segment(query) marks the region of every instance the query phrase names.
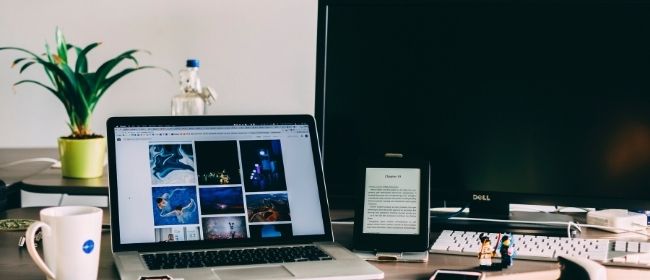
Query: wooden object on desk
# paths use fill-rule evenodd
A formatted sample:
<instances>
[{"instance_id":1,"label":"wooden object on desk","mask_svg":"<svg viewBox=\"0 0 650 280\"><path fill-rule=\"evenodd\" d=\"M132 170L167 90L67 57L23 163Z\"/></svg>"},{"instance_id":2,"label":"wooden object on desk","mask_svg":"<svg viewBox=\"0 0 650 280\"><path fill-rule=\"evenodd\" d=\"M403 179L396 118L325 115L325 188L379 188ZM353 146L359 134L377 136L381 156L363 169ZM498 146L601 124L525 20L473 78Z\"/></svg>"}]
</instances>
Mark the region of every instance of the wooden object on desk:
<instances>
[{"instance_id":1,"label":"wooden object on desk","mask_svg":"<svg viewBox=\"0 0 650 280\"><path fill-rule=\"evenodd\" d=\"M0 212L5 208L16 208L21 206L21 199L20 190L37 193L41 193L77 195L108 196L108 182L106 170L102 177L90 179L74 179L62 177L60 169L54 168L50 169L22 180L23 181L1 191L0 195L7 197L0 197ZM43 157L48 158L58 159L58 152L56 148L2 148L0 151L0 164L4 164L20 160Z\"/></svg>"},{"instance_id":2,"label":"wooden object on desk","mask_svg":"<svg viewBox=\"0 0 650 280\"><path fill-rule=\"evenodd\" d=\"M26 159L43 157L50 158L58 158L56 148L2 148L0 151L0 165L3 165ZM8 184L12 182L4 182L11 186L10 187L4 188L0 182L0 208L0 212L7 208L13 208L20 207L21 203L20 196L20 182L13 184ZM13 173L13 169L8 169L9 174L0 174L0 180L6 180L10 181L23 179L25 174L22 170L17 174ZM7 175L7 179L3 177Z\"/></svg>"},{"instance_id":3,"label":"wooden object on desk","mask_svg":"<svg viewBox=\"0 0 650 280\"><path fill-rule=\"evenodd\" d=\"M20 185L20 189L30 192L41 193L64 193L70 195L91 195L104 196L108 195L108 182L106 169L103 176L98 178L82 179L75 179L62 177L60 168L51 168L41 173L23 180Z\"/></svg>"},{"instance_id":4,"label":"wooden object on desk","mask_svg":"<svg viewBox=\"0 0 650 280\"><path fill-rule=\"evenodd\" d=\"M386 273L385 279L428 279L435 269L446 269L463 270L472 269L478 266L478 257L440 254L430 254L427 263L394 263L386 262L380 263L374 262L370 262ZM516 279L537 280L555 280L559 274L558 264L555 262L520 260L515 258L513 267L497 272L488 272L488 279L495 279L512 280ZM622 268L607 266L608 275L608 279L650 279L650 269L638 269ZM352 225L346 224L332 224L336 242L350 248L352 244ZM640 235L629 234L621 235L613 235L607 232L590 229L583 229L584 233L583 238L611 238L615 236L625 239L637 239L641 237ZM353 216L353 211L349 210L332 210L331 215L333 219L349 218Z\"/></svg>"},{"instance_id":5,"label":"wooden object on desk","mask_svg":"<svg viewBox=\"0 0 650 280\"><path fill-rule=\"evenodd\" d=\"M385 279L427 279L435 269L467 269L477 266L477 257L431 254L428 263L382 263L370 262L385 272ZM18 239L24 232L0 232L0 275L2 279L45 279L43 275L33 262L25 249L20 249L17 245ZM557 264L553 262L515 260L514 266L501 272L488 272L488 279L506 279L547 280L556 279ZM110 231L103 231L102 236L98 279L119 279L118 274L114 266L110 245ZM608 273L608 279L650 279L650 270L617 268L613 267L607 267ZM9 210L5 213L0 213L0 219L9 218L17 218L38 219L38 214L41 208L20 208ZM346 224L334 224L333 228L337 242L350 247L352 240L352 225ZM332 213L333 218L345 218L352 211L343 211L337 210ZM104 224L109 221L108 212L105 208Z\"/></svg>"},{"instance_id":6,"label":"wooden object on desk","mask_svg":"<svg viewBox=\"0 0 650 280\"><path fill-rule=\"evenodd\" d=\"M50 168L50 169L25 179L18 185L21 190L38 193L63 193L71 195L108 195L108 182L106 169L102 177L89 179L75 179L62 177L60 168ZM0 164L26 159L44 157L49 158L58 159L58 152L56 148L4 148L0 150Z\"/></svg>"}]
</instances>

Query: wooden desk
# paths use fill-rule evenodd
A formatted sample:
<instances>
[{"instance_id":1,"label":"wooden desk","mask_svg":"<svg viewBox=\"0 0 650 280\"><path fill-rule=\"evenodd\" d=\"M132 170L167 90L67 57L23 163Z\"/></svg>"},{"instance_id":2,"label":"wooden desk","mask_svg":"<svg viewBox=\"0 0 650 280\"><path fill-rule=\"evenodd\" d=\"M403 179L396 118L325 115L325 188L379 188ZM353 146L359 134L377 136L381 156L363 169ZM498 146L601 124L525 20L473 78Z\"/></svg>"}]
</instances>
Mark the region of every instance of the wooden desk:
<instances>
[{"instance_id":1,"label":"wooden desk","mask_svg":"<svg viewBox=\"0 0 650 280\"><path fill-rule=\"evenodd\" d=\"M50 168L48 170L25 179L19 185L20 189L25 191L39 193L53 193L74 195L108 196L108 186L107 171L105 170L103 176L98 178L82 179L64 178L61 174L61 169L55 168Z\"/></svg>"},{"instance_id":2,"label":"wooden desk","mask_svg":"<svg viewBox=\"0 0 650 280\"><path fill-rule=\"evenodd\" d=\"M477 265L476 257L431 254L428 263L372 263L385 272L385 279L428 279L432 271L439 268L456 269L468 269ZM44 276L32 261L26 249L17 248L17 240L24 232L0 232L0 279L36 279L43 280ZM515 260L514 266L502 272L488 274L489 278L508 279L522 279L521 273L533 273L525 277L526 280L543 279L557 279L557 275L552 272L543 272L557 269L557 264L550 262L543 262ZM110 231L103 231L102 236L98 279L117 279L118 275L113 262L110 246ZM650 279L650 270L628 269L608 267L608 273L609 279ZM5 214L0 214L0 219L9 218L22 218L37 219L40 208L21 208L8 210ZM352 225L337 225L333 227L338 242L349 247L352 240ZM109 222L108 213L105 208L104 223ZM340 215L340 211L333 211L333 216Z\"/></svg>"},{"instance_id":3,"label":"wooden desk","mask_svg":"<svg viewBox=\"0 0 650 280\"><path fill-rule=\"evenodd\" d=\"M13 208L20 207L20 190L37 193L41 193L77 195L108 196L108 182L106 169L103 177L88 179L75 179L62 177L60 168L51 168L43 172L29 177L16 184L9 189L7 193L8 208ZM0 164L2 164L24 159L43 157L58 159L58 152L56 148L20 148L12 149L10 148L0 149Z\"/></svg>"},{"instance_id":4,"label":"wooden desk","mask_svg":"<svg viewBox=\"0 0 650 280\"><path fill-rule=\"evenodd\" d=\"M0 231L0 279L13 279L18 280L37 279L41 280L45 279L45 275L37 267L33 262L26 249L17 246L18 239L25 233L21 231ZM99 271L99 275L98 279L118 279L118 274L113 262L110 245L110 232L106 230L102 232ZM29 208L20 208L12 209L0 214L0 219L11 218L15 218L38 219L41 207L31 207ZM108 225L110 220L108 209L104 208L104 214L103 223Z\"/></svg>"}]
</instances>

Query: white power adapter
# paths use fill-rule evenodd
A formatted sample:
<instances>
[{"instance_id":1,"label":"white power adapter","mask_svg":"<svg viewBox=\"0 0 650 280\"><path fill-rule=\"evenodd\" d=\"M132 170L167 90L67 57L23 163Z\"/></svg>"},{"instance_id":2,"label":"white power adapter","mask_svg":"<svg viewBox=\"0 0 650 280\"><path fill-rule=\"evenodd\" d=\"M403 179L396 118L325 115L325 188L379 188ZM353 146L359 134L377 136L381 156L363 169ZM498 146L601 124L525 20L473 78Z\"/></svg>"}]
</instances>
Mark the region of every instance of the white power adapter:
<instances>
[{"instance_id":1,"label":"white power adapter","mask_svg":"<svg viewBox=\"0 0 650 280\"><path fill-rule=\"evenodd\" d=\"M647 216L644 214L632 212L622 209L605 209L607 210L591 211L587 213L587 223L600 226L613 227L611 228L602 228L602 230L618 233L629 231L645 231L647 227Z\"/></svg>"}]
</instances>

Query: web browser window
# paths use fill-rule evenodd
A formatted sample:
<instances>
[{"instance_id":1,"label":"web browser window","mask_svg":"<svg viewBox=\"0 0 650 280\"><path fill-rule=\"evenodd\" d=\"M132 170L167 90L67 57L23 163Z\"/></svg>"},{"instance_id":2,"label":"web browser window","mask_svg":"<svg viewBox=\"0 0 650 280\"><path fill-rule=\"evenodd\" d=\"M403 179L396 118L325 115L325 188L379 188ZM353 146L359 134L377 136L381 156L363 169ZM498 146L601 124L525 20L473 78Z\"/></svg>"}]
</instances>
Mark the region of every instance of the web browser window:
<instances>
[{"instance_id":1,"label":"web browser window","mask_svg":"<svg viewBox=\"0 0 650 280\"><path fill-rule=\"evenodd\" d=\"M115 134L116 164L121 241L125 244L134 243L166 242L208 240L281 238L291 236L321 234L325 233L308 124L274 125L177 126L161 127L116 127Z\"/></svg>"}]
</instances>

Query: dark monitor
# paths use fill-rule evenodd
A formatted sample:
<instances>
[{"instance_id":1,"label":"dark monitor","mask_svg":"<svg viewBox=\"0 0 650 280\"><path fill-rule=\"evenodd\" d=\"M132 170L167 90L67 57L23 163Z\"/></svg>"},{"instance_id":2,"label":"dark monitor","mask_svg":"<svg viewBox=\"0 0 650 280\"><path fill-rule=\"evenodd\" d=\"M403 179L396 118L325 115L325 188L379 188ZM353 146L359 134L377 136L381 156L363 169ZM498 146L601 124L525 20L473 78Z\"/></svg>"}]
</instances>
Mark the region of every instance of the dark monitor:
<instances>
[{"instance_id":1,"label":"dark monitor","mask_svg":"<svg viewBox=\"0 0 650 280\"><path fill-rule=\"evenodd\" d=\"M321 130L322 152L329 196L334 205L355 195L356 159L391 152L429 159L432 165L431 183L433 200L469 202L486 200L513 203L650 209L650 19L650 2L625 0L583 1L419 0L320 0L319 22L316 115Z\"/></svg>"}]
</instances>

